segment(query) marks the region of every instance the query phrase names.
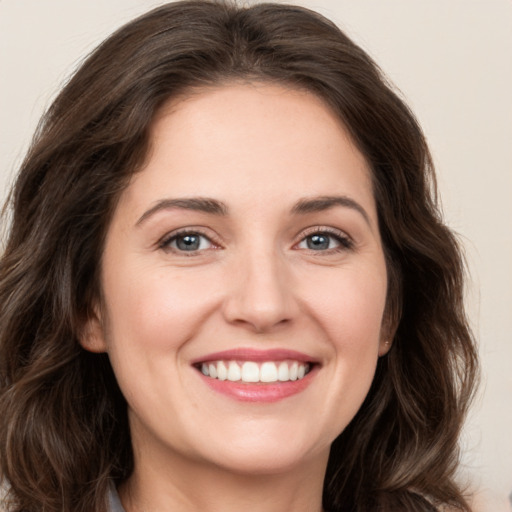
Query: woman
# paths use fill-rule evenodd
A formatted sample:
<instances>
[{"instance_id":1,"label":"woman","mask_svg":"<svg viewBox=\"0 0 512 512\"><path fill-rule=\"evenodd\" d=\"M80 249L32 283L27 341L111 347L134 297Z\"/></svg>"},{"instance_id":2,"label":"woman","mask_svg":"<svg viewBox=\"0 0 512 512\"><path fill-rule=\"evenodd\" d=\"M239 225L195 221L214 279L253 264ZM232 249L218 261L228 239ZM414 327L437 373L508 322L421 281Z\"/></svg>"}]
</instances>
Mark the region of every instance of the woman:
<instances>
[{"instance_id":1,"label":"woman","mask_svg":"<svg viewBox=\"0 0 512 512\"><path fill-rule=\"evenodd\" d=\"M424 137L412 114L387 84L373 61L330 22L303 8L269 4L241 8L224 2L187 1L158 8L119 30L89 57L50 108L22 168L12 194L12 223L0 267L1 424L1 471L8 488L7 511L173 510L416 511L469 508L455 480L458 436L473 389L477 364L475 350L463 309L463 268L457 242L441 220L435 202L432 165Z\"/></svg>"}]
</instances>

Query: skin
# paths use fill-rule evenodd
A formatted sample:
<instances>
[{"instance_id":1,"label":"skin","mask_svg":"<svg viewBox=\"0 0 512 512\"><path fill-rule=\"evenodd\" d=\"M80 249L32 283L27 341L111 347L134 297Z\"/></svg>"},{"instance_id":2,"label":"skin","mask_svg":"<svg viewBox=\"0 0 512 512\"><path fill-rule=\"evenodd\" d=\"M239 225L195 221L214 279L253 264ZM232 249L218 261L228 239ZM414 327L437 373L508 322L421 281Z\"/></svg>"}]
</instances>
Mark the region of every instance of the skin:
<instances>
[{"instance_id":1,"label":"skin","mask_svg":"<svg viewBox=\"0 0 512 512\"><path fill-rule=\"evenodd\" d=\"M384 316L387 277L368 165L339 120L320 99L309 93L266 84L231 84L200 91L165 105L153 123L149 159L121 196L107 234L102 263L103 302L89 322L81 343L88 351L107 352L128 405L135 459L134 475L120 488L121 499L128 512L139 510L164 511L320 511L322 487L330 444L354 417L370 387L378 358L387 351ZM309 386L301 392L276 402L244 402L212 390L192 363L210 353L239 347L258 350L287 349L303 352L317 361ZM227 212L220 214L179 207L155 208L159 201L178 198L209 198L223 203ZM304 198L345 197L345 203L300 213L295 206ZM183 230L202 233L199 249L184 253L173 236ZM316 231L326 232L322 249L308 245Z\"/></svg>"}]
</instances>

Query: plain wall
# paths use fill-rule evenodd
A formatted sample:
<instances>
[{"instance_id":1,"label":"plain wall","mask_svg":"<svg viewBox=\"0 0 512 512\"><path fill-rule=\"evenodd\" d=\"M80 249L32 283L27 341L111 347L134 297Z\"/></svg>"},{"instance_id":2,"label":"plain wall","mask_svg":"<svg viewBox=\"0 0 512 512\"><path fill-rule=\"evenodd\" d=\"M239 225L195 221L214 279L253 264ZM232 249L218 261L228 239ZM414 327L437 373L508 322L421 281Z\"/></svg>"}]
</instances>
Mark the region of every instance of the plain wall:
<instances>
[{"instance_id":1,"label":"plain wall","mask_svg":"<svg viewBox=\"0 0 512 512\"><path fill-rule=\"evenodd\" d=\"M422 2L407 0L304 0L298 3L317 10L333 19L373 56L401 91L418 117L427 135L436 163L447 223L460 234L465 245L472 278L468 294L468 309L480 346L483 368L482 387L464 434L463 473L481 492L478 509L487 512L510 511L508 497L512 489L512 110L512 2L508 0L433 0ZM113 30L135 16L163 2L144 0L0 0L0 199L5 198L8 186L28 145L41 113L82 58Z\"/></svg>"}]
</instances>

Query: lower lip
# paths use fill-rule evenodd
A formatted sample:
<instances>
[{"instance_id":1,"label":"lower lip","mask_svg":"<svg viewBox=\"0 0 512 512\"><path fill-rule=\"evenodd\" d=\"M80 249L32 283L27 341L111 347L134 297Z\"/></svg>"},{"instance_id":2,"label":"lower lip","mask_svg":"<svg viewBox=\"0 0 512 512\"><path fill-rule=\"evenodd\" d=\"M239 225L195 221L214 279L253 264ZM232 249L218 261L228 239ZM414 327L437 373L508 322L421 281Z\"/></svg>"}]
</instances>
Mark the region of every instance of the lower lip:
<instances>
[{"instance_id":1,"label":"lower lip","mask_svg":"<svg viewBox=\"0 0 512 512\"><path fill-rule=\"evenodd\" d=\"M205 376L201 373L198 373L202 379L212 390L240 401L249 402L275 402L292 396L298 394L306 389L312 381L318 371L315 365L308 374L300 380L292 381L268 383L243 383L239 381L235 382L225 380L223 381Z\"/></svg>"}]
</instances>

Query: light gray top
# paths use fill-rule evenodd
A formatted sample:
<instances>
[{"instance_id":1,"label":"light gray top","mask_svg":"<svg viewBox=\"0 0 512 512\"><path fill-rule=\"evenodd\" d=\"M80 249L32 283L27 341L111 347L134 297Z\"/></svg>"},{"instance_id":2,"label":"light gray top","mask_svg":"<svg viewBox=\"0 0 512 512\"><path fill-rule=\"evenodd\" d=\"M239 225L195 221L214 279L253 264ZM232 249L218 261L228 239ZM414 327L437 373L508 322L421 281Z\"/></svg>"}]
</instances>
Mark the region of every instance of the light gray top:
<instances>
[{"instance_id":1,"label":"light gray top","mask_svg":"<svg viewBox=\"0 0 512 512\"><path fill-rule=\"evenodd\" d=\"M109 512L125 512L125 511L120 501L119 496L116 490L114 485L112 485L109 492Z\"/></svg>"}]
</instances>

